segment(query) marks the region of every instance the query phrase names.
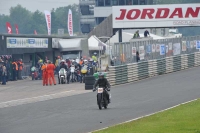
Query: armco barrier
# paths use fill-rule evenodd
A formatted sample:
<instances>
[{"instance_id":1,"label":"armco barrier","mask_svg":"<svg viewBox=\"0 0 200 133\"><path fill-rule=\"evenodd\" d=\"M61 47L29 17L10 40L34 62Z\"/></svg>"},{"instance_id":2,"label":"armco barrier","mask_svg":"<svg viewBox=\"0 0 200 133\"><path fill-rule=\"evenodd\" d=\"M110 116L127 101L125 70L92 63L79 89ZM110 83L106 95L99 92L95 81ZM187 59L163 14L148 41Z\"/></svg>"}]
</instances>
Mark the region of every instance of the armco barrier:
<instances>
[{"instance_id":1,"label":"armco barrier","mask_svg":"<svg viewBox=\"0 0 200 133\"><path fill-rule=\"evenodd\" d=\"M111 85L111 86L128 83L136 81L150 77L163 74L179 71L185 69L192 68L190 67L200 66L200 52L194 52L196 53L177 55L155 60L150 60L137 63L127 64L126 65L114 66L109 67L109 71L107 75L107 77Z\"/></svg>"}]
</instances>

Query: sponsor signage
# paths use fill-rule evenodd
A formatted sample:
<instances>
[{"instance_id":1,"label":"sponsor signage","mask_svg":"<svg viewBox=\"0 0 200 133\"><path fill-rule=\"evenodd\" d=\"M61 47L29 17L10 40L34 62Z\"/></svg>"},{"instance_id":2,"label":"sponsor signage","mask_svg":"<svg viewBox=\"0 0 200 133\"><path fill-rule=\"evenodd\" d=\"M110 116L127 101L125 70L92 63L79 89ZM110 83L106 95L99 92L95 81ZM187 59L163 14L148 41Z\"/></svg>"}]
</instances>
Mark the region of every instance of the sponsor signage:
<instances>
[{"instance_id":1,"label":"sponsor signage","mask_svg":"<svg viewBox=\"0 0 200 133\"><path fill-rule=\"evenodd\" d=\"M73 22L72 13L71 9L69 9L68 16L68 31L70 36L73 36Z\"/></svg>"},{"instance_id":2,"label":"sponsor signage","mask_svg":"<svg viewBox=\"0 0 200 133\"><path fill-rule=\"evenodd\" d=\"M196 49L200 49L200 41L198 39L196 42Z\"/></svg>"},{"instance_id":3,"label":"sponsor signage","mask_svg":"<svg viewBox=\"0 0 200 133\"><path fill-rule=\"evenodd\" d=\"M130 28L135 27L133 28L153 27L171 27L192 26L200 26L200 4L196 3L198 4L178 4L162 5L152 5L132 6L114 6L112 7L113 21L113 28Z\"/></svg>"},{"instance_id":4,"label":"sponsor signage","mask_svg":"<svg viewBox=\"0 0 200 133\"><path fill-rule=\"evenodd\" d=\"M48 35L51 35L51 12L49 11L44 10L46 11L44 11L45 15L46 23L47 25Z\"/></svg>"},{"instance_id":5,"label":"sponsor signage","mask_svg":"<svg viewBox=\"0 0 200 133\"><path fill-rule=\"evenodd\" d=\"M161 44L160 47L160 55L165 55L166 50L165 49L165 44Z\"/></svg>"},{"instance_id":6,"label":"sponsor signage","mask_svg":"<svg viewBox=\"0 0 200 133\"><path fill-rule=\"evenodd\" d=\"M8 37L7 40L7 48L48 48L48 38L14 38Z\"/></svg>"}]
</instances>

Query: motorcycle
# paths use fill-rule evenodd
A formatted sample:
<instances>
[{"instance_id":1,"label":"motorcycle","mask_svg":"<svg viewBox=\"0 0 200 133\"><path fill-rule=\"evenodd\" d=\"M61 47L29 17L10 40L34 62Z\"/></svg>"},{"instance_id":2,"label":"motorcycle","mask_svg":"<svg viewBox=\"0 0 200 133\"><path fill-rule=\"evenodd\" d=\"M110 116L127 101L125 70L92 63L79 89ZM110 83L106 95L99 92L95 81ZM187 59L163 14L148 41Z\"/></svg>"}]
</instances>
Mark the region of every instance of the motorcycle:
<instances>
[{"instance_id":1,"label":"motorcycle","mask_svg":"<svg viewBox=\"0 0 200 133\"><path fill-rule=\"evenodd\" d=\"M31 70L31 74L32 80L37 80L38 78L38 73L36 67L32 67Z\"/></svg>"},{"instance_id":2,"label":"motorcycle","mask_svg":"<svg viewBox=\"0 0 200 133\"><path fill-rule=\"evenodd\" d=\"M85 76L87 75L88 71L88 66L86 65L84 65L81 70L81 72L82 78L81 76L83 83L85 83Z\"/></svg>"},{"instance_id":3,"label":"motorcycle","mask_svg":"<svg viewBox=\"0 0 200 133\"><path fill-rule=\"evenodd\" d=\"M71 81L74 82L75 82L75 66L73 64L70 68L71 76Z\"/></svg>"},{"instance_id":4,"label":"motorcycle","mask_svg":"<svg viewBox=\"0 0 200 133\"><path fill-rule=\"evenodd\" d=\"M65 84L66 83L67 73L65 69L63 68L61 68L59 72L59 78L60 82L58 83Z\"/></svg>"},{"instance_id":5,"label":"motorcycle","mask_svg":"<svg viewBox=\"0 0 200 133\"><path fill-rule=\"evenodd\" d=\"M108 102L110 102L108 100L110 99L107 99L106 94L107 89L105 88L98 88L97 91L97 104L100 110L101 110L103 106L106 110L108 106ZM111 93L110 96L111 98Z\"/></svg>"}]
</instances>

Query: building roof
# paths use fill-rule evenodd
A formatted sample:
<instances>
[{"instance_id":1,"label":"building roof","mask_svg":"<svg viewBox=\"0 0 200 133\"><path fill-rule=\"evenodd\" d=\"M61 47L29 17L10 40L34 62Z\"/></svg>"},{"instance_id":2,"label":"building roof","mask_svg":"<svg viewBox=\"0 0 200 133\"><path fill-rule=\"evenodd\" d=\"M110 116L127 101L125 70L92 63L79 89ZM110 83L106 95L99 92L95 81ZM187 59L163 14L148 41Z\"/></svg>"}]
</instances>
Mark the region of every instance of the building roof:
<instances>
[{"instance_id":1,"label":"building roof","mask_svg":"<svg viewBox=\"0 0 200 133\"><path fill-rule=\"evenodd\" d=\"M130 41L133 37L134 33L138 30L139 30L140 36L140 37L144 37L144 31L147 29L136 29L134 30L123 30L122 33L122 42L130 42ZM119 36L118 31L110 40L111 45L112 44L120 42L119 41ZM165 37L158 36L154 34L150 33L150 35L154 40L161 39L165 39ZM146 30L151 31L149 29Z\"/></svg>"}]
</instances>

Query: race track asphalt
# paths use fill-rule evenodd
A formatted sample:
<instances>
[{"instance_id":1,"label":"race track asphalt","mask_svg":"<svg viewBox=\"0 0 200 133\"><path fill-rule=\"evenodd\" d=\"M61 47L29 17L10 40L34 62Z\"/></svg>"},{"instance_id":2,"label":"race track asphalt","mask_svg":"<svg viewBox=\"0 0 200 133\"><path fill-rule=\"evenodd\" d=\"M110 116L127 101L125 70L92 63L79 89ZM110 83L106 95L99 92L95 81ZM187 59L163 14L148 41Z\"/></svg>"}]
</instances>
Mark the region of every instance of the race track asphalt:
<instances>
[{"instance_id":1,"label":"race track asphalt","mask_svg":"<svg viewBox=\"0 0 200 133\"><path fill-rule=\"evenodd\" d=\"M96 103L96 93L89 93L66 97L57 99L34 103L12 107L9 107L0 109L0 133L84 133L116 124L135 118L162 110L187 101L195 99L200 97L200 67L192 69L155 77L134 83L115 87L111 88L112 98L112 102L107 110L98 110Z\"/></svg>"}]
</instances>

